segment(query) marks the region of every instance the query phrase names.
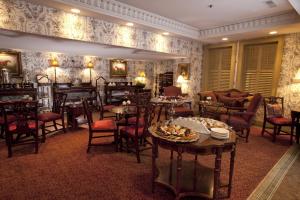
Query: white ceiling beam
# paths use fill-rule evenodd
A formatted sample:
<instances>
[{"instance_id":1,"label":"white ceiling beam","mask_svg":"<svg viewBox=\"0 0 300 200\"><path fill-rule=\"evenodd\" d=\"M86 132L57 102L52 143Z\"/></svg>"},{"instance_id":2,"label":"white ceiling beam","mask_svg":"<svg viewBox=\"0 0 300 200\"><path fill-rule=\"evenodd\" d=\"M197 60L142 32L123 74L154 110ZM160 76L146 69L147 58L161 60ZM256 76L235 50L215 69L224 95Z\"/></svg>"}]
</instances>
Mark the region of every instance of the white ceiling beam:
<instances>
[{"instance_id":1,"label":"white ceiling beam","mask_svg":"<svg viewBox=\"0 0 300 200\"><path fill-rule=\"evenodd\" d=\"M289 0L290 4L292 5L299 15L300 15L300 1L298 0Z\"/></svg>"}]
</instances>

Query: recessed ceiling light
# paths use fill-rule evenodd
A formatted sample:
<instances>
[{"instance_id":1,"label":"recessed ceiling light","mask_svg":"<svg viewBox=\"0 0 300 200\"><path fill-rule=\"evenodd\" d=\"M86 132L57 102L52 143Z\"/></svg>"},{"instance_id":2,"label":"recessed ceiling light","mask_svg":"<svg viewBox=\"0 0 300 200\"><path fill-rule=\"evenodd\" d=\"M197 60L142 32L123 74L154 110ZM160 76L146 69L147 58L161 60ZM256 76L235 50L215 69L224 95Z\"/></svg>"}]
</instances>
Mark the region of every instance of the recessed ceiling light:
<instances>
[{"instance_id":1,"label":"recessed ceiling light","mask_svg":"<svg viewBox=\"0 0 300 200\"><path fill-rule=\"evenodd\" d=\"M276 31L270 31L269 34L272 35L279 33Z\"/></svg>"},{"instance_id":2,"label":"recessed ceiling light","mask_svg":"<svg viewBox=\"0 0 300 200\"><path fill-rule=\"evenodd\" d=\"M228 41L228 38L225 37L221 39L224 41Z\"/></svg>"},{"instance_id":3,"label":"recessed ceiling light","mask_svg":"<svg viewBox=\"0 0 300 200\"><path fill-rule=\"evenodd\" d=\"M75 8L72 8L71 11L72 12L77 14L80 13L80 10Z\"/></svg>"},{"instance_id":4,"label":"recessed ceiling light","mask_svg":"<svg viewBox=\"0 0 300 200\"><path fill-rule=\"evenodd\" d=\"M165 35L169 35L169 32L164 32L161 34Z\"/></svg>"},{"instance_id":5,"label":"recessed ceiling light","mask_svg":"<svg viewBox=\"0 0 300 200\"><path fill-rule=\"evenodd\" d=\"M127 26L132 26L130 27L134 26L134 24L130 22L126 23Z\"/></svg>"}]
</instances>

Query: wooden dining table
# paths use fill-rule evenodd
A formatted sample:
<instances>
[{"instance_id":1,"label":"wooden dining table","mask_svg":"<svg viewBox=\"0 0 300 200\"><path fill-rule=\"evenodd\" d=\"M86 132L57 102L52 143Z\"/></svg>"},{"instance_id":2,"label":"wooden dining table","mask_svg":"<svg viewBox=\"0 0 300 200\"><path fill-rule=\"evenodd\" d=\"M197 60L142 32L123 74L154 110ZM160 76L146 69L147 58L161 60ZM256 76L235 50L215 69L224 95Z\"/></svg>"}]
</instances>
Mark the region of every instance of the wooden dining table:
<instances>
[{"instance_id":1,"label":"wooden dining table","mask_svg":"<svg viewBox=\"0 0 300 200\"><path fill-rule=\"evenodd\" d=\"M231 193L236 147L236 135L234 131L230 129L229 138L222 140L212 138L210 135L203 134L199 133L199 139L194 142L185 142L185 143L167 140L157 134L159 124L151 126L149 129L152 139L153 144L152 149L152 191L154 192L156 184L168 187L176 196L176 200L186 196L196 196L209 199L220 199L221 198L219 191L221 187L227 187L227 194L226 198L229 198ZM222 154L229 151L230 155L230 166L228 182L222 184L220 178L221 174L221 168ZM197 161L199 156L203 156L206 155L215 155L215 159L214 168L207 167L202 165ZM156 160L159 160L159 146L163 149L170 150L170 158L169 162L162 162L158 164ZM184 160L183 157L184 152L195 156L194 160ZM174 152L177 152L177 159L174 159Z\"/></svg>"}]
</instances>

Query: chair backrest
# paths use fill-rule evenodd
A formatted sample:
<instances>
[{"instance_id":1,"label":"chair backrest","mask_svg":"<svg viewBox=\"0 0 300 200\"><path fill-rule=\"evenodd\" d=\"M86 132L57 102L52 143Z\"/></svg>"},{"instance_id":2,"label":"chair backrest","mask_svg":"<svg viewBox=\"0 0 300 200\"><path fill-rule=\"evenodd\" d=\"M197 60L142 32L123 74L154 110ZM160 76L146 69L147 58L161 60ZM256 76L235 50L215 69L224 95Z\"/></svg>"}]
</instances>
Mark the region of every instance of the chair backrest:
<instances>
[{"instance_id":1,"label":"chair backrest","mask_svg":"<svg viewBox=\"0 0 300 200\"><path fill-rule=\"evenodd\" d=\"M175 97L180 96L182 95L181 88L174 86L167 86L169 87L165 87L164 90L164 95L166 96L170 96Z\"/></svg>"},{"instance_id":2,"label":"chair backrest","mask_svg":"<svg viewBox=\"0 0 300 200\"><path fill-rule=\"evenodd\" d=\"M15 131L19 133L27 133L33 130L29 126L29 122L33 122L35 123L35 127L38 127L38 102L36 101L17 101L15 102L7 103L7 104L3 106L4 115L5 129L8 133L9 131L9 124L13 122L8 120L8 115L13 116L14 118L13 124L14 123L16 127Z\"/></svg>"},{"instance_id":3,"label":"chair backrest","mask_svg":"<svg viewBox=\"0 0 300 200\"><path fill-rule=\"evenodd\" d=\"M56 93L53 100L53 106L52 111L55 113L62 114L60 113L64 110L67 97L67 94L65 93Z\"/></svg>"},{"instance_id":4,"label":"chair backrest","mask_svg":"<svg viewBox=\"0 0 300 200\"><path fill-rule=\"evenodd\" d=\"M271 96L269 97L264 97L264 101L263 99L264 105L264 116L265 120L267 118L279 117L283 116L284 112L284 97L281 97Z\"/></svg>"},{"instance_id":5,"label":"chair backrest","mask_svg":"<svg viewBox=\"0 0 300 200\"><path fill-rule=\"evenodd\" d=\"M88 102L86 98L85 97L82 101L84 112L85 116L86 115L88 123L89 129L91 130L93 122L92 111L91 107Z\"/></svg>"},{"instance_id":6,"label":"chair backrest","mask_svg":"<svg viewBox=\"0 0 300 200\"><path fill-rule=\"evenodd\" d=\"M247 108L247 112L254 113L256 113L259 107L263 97L262 96L261 94L257 93L255 93L251 101L250 102L249 106ZM253 121L253 120L255 116L256 115L246 115L245 114L244 119L249 122L252 121Z\"/></svg>"}]
</instances>

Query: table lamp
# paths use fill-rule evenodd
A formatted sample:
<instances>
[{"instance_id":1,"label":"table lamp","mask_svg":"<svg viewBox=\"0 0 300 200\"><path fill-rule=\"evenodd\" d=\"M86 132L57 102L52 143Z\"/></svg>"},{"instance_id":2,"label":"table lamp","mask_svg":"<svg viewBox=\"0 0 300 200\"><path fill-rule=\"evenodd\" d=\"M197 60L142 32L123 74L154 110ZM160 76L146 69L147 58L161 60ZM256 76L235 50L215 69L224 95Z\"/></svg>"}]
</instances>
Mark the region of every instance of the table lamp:
<instances>
[{"instance_id":1,"label":"table lamp","mask_svg":"<svg viewBox=\"0 0 300 200\"><path fill-rule=\"evenodd\" d=\"M50 60L50 66L53 67L54 67L54 79L55 79L54 83L56 83L56 68L59 67L59 64L56 58L54 58Z\"/></svg>"},{"instance_id":2,"label":"table lamp","mask_svg":"<svg viewBox=\"0 0 300 200\"><path fill-rule=\"evenodd\" d=\"M300 83L300 68L299 68L296 74L294 80L293 78L293 83Z\"/></svg>"},{"instance_id":3,"label":"table lamp","mask_svg":"<svg viewBox=\"0 0 300 200\"><path fill-rule=\"evenodd\" d=\"M90 84L92 84L92 68L94 68L94 64L91 62L93 61L89 61L87 65L87 69L88 67L90 71Z\"/></svg>"}]
</instances>

